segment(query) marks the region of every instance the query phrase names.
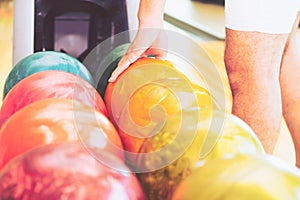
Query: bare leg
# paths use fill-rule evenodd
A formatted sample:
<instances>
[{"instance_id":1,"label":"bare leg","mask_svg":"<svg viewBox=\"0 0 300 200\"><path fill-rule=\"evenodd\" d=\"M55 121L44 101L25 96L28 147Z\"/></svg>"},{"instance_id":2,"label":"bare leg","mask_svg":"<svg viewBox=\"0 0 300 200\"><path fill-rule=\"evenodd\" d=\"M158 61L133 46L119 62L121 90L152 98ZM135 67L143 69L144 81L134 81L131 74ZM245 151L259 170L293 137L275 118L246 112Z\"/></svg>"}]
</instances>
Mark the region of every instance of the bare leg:
<instances>
[{"instance_id":1,"label":"bare leg","mask_svg":"<svg viewBox=\"0 0 300 200\"><path fill-rule=\"evenodd\" d=\"M282 117L281 92L280 93L279 75L281 60L288 35L286 34L269 34L254 32L245 32L226 29L225 63L233 97L233 113L245 121L254 130L261 141L267 153L272 153L276 143L279 134Z\"/></svg>"},{"instance_id":2,"label":"bare leg","mask_svg":"<svg viewBox=\"0 0 300 200\"><path fill-rule=\"evenodd\" d=\"M281 70L280 77L280 82L282 93L283 114L290 132L293 139L294 144L296 152L296 164L300 169L300 48L299 38L296 37L296 30L297 32L300 16L298 14L298 18L294 26L294 28L288 39L288 41L284 53Z\"/></svg>"}]
</instances>

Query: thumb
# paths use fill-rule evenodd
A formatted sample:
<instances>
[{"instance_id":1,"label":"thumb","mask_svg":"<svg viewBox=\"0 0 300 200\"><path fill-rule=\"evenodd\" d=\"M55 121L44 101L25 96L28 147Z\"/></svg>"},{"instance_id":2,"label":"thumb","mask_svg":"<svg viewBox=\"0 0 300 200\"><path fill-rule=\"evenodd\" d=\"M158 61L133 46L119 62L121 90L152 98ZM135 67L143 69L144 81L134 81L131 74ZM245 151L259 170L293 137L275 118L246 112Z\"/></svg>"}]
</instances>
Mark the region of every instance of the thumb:
<instances>
[{"instance_id":1,"label":"thumb","mask_svg":"<svg viewBox=\"0 0 300 200\"><path fill-rule=\"evenodd\" d=\"M114 82L121 73L127 69L130 65L130 64L134 62L141 57L141 56L145 50L146 49L139 49L141 50L132 51L128 51L122 58L118 64L118 65L114 71L113 72L111 76L108 81L110 82Z\"/></svg>"}]
</instances>

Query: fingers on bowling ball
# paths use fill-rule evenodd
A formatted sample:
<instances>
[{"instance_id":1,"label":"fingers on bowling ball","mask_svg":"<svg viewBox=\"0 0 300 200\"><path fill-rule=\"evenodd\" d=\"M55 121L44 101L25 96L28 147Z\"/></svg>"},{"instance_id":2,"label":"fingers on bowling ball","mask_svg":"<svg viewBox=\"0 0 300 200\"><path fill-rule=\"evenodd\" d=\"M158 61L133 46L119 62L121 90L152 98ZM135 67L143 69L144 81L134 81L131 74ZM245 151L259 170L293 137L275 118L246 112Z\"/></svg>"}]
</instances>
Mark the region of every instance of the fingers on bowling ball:
<instances>
[{"instance_id":1,"label":"fingers on bowling ball","mask_svg":"<svg viewBox=\"0 0 300 200\"><path fill-rule=\"evenodd\" d=\"M156 87L161 86L161 89L156 91L152 91L152 94L147 96L153 100L159 95L163 96L162 91L167 91L176 94L176 90L187 92L193 92L196 97L198 101L199 106L202 107L213 105L217 108L216 102L207 90L200 86L192 82L187 76L177 69L173 63L166 60L161 60L149 58L142 58L131 64L121 75L120 75L116 81L108 83L105 93L104 99L106 103L109 115L111 119L115 123L117 123L119 119L120 113L126 105L129 100L130 95L137 93L141 93L137 90L140 90L145 93L145 88L140 88L148 83L152 83L156 85ZM196 98L186 98L184 99L194 99ZM178 101L178 96L176 96L176 100ZM147 88L147 92L151 89ZM208 104L207 100L211 101ZM172 110L176 110L175 108Z\"/></svg>"},{"instance_id":2,"label":"fingers on bowling ball","mask_svg":"<svg viewBox=\"0 0 300 200\"><path fill-rule=\"evenodd\" d=\"M77 76L73 74L62 71L52 70L46 70L48 71L39 72L31 75L25 78L16 84L7 95L4 99L2 105L0 113L0 126L12 115L17 111L23 107L27 105L36 101L48 98L64 98L68 99L77 100L90 106L101 112L107 116L107 112L106 107L102 98L93 86L82 78Z\"/></svg>"},{"instance_id":3,"label":"fingers on bowling ball","mask_svg":"<svg viewBox=\"0 0 300 200\"><path fill-rule=\"evenodd\" d=\"M0 130L0 168L4 166L10 159L34 147L46 144L67 141L75 141L80 142L85 145L105 149L111 152L122 159L124 159L123 145L115 128L108 118L101 113L86 105L74 100L64 99L44 99L33 103L19 110L5 122Z\"/></svg>"},{"instance_id":4,"label":"fingers on bowling ball","mask_svg":"<svg viewBox=\"0 0 300 200\"><path fill-rule=\"evenodd\" d=\"M37 52L28 56L24 58L15 65L10 72L4 84L4 88L3 99L7 94L19 81L30 75L41 71L52 70L58 70L68 72L79 76L93 85L94 84L93 79L90 73L86 67L79 61L75 58L67 54L61 52L49 51L45 51L41 52Z\"/></svg>"},{"instance_id":5,"label":"fingers on bowling ball","mask_svg":"<svg viewBox=\"0 0 300 200\"><path fill-rule=\"evenodd\" d=\"M122 199L141 200L145 199L144 194L138 181L134 174L129 170L122 160L106 151L102 149L88 148L84 148L80 143L64 143L50 144L35 148L13 159L0 173L0 199L72 199L77 200L86 199L90 200L95 199L103 200L110 199Z\"/></svg>"}]
</instances>

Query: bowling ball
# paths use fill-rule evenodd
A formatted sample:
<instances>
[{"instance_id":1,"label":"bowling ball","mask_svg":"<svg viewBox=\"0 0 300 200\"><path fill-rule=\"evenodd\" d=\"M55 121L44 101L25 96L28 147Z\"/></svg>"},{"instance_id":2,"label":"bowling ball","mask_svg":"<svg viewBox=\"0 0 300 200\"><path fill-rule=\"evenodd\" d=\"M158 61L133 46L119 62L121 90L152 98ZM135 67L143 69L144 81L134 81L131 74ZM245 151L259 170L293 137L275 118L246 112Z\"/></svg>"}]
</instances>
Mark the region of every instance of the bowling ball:
<instances>
[{"instance_id":1,"label":"bowling ball","mask_svg":"<svg viewBox=\"0 0 300 200\"><path fill-rule=\"evenodd\" d=\"M37 52L30 55L24 58L16 64L10 72L6 80L4 86L4 90L3 97L4 99L7 94L19 81L32 74L43 71L50 70L58 70L68 72L79 76L93 85L93 80L91 74L83 64L75 58L67 54L59 52L51 51L44 51L42 52Z\"/></svg>"},{"instance_id":2,"label":"bowling ball","mask_svg":"<svg viewBox=\"0 0 300 200\"><path fill-rule=\"evenodd\" d=\"M171 78L180 74L174 69L171 62L155 59L147 58L143 58L138 60L132 64L119 76L115 82L110 82L107 86L105 93L104 101L105 101L110 118L113 122L117 122L120 114L123 108L128 101L129 97L137 88L146 83L164 78ZM168 75L163 72L168 70L169 74Z\"/></svg>"},{"instance_id":3,"label":"bowling ball","mask_svg":"<svg viewBox=\"0 0 300 200\"><path fill-rule=\"evenodd\" d=\"M79 144L69 143L61 143L57 144L50 144L35 148L13 159L0 173L0 199L55 199L92 200L96 199L101 200L116 199L144 200L144 194L138 181L134 174L130 172L127 166L120 159L109 153L100 149L92 149L88 150ZM105 160L105 163L96 159L91 155L89 151L93 151L95 156ZM118 168L113 168L105 164L108 163Z\"/></svg>"},{"instance_id":4,"label":"bowling ball","mask_svg":"<svg viewBox=\"0 0 300 200\"><path fill-rule=\"evenodd\" d=\"M116 81L107 85L104 99L107 107L109 117L115 125L117 125L122 111L128 107L128 103L134 94L137 101L134 102L140 101L144 102L150 95L152 97L148 101L151 105L151 102L155 103L156 99L162 101L166 96L168 100L164 100L167 102L173 101L172 105L177 104L183 107L191 104L195 104L195 99L196 97L194 89L207 92L204 88L192 84L184 74L177 70L171 62L165 60L161 60L150 58L141 58L132 64L120 75ZM173 112L176 112L178 107L167 106ZM142 113L136 110L139 109L134 109L134 112ZM169 97L172 92L174 97ZM167 113L172 112L168 109ZM174 102L176 98L178 102ZM180 100L185 101L180 103ZM184 98L182 94L186 95ZM155 84L152 87L151 84ZM142 93L142 96L138 95ZM186 100L189 103L185 103ZM140 103L136 105L142 105Z\"/></svg>"},{"instance_id":5,"label":"bowling ball","mask_svg":"<svg viewBox=\"0 0 300 200\"><path fill-rule=\"evenodd\" d=\"M133 152L138 152L145 138L149 137L148 133L154 128L156 124L164 120L169 116L189 108L196 107L202 109L215 109L217 106L213 98L206 89L194 84L187 84L185 79L176 79L166 79L155 82L151 82L136 89L133 94L129 98L129 102L121 112L117 126L118 126L118 130L126 150Z\"/></svg>"},{"instance_id":6,"label":"bowling ball","mask_svg":"<svg viewBox=\"0 0 300 200\"><path fill-rule=\"evenodd\" d=\"M172 200L196 200L200 199L219 200L251 200L255 199L272 200L294 200L300 198L300 171L292 166L276 158L269 155L262 156L246 155L236 155L232 157L216 159L208 162L194 170L192 175L188 177L180 183L173 196Z\"/></svg>"},{"instance_id":7,"label":"bowling ball","mask_svg":"<svg viewBox=\"0 0 300 200\"><path fill-rule=\"evenodd\" d=\"M81 78L73 74L61 71L53 70L46 70L48 71L39 72L31 75L25 78L15 85L5 98L2 105L0 113L0 127L10 116L23 107L27 105L36 101L48 98L63 98L81 101L81 102L93 107L107 116L106 108L103 100L94 87L87 82Z\"/></svg>"},{"instance_id":8,"label":"bowling ball","mask_svg":"<svg viewBox=\"0 0 300 200\"><path fill-rule=\"evenodd\" d=\"M78 101L67 99L46 99L37 101L19 110L5 122L0 130L0 168L2 167L15 156L19 155L32 148L46 144L64 141L76 141L88 146L92 146L106 150L111 152L122 159L124 158L123 147L119 136L115 128L106 116L92 108Z\"/></svg>"},{"instance_id":9,"label":"bowling ball","mask_svg":"<svg viewBox=\"0 0 300 200\"><path fill-rule=\"evenodd\" d=\"M125 151L126 162L134 170L145 171L137 175L147 195L148 199L170 199L175 189L180 182L187 177L192 174L194 169L202 162L208 162L215 159L225 157L229 157L237 154L264 155L264 150L259 140L247 124L240 119L233 115L214 110L201 110L197 113L195 109L191 109L169 116L163 125L159 124L159 128L154 129L156 133L151 132L152 136L146 139L141 146L137 155L129 154Z\"/></svg>"}]
</instances>

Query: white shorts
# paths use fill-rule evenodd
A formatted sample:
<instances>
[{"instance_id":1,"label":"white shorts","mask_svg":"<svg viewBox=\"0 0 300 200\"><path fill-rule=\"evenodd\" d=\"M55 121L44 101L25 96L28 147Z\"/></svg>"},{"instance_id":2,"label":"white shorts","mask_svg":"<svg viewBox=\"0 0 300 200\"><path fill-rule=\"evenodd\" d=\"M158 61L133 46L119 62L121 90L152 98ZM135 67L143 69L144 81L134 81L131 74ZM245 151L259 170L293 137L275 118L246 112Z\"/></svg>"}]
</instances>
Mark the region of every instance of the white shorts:
<instances>
[{"instance_id":1,"label":"white shorts","mask_svg":"<svg viewBox=\"0 0 300 200\"><path fill-rule=\"evenodd\" d=\"M300 9L300 0L225 0L225 26L230 29L241 31L255 31L259 32L275 34L286 33L290 33L293 25L296 19L297 14Z\"/></svg>"}]
</instances>

